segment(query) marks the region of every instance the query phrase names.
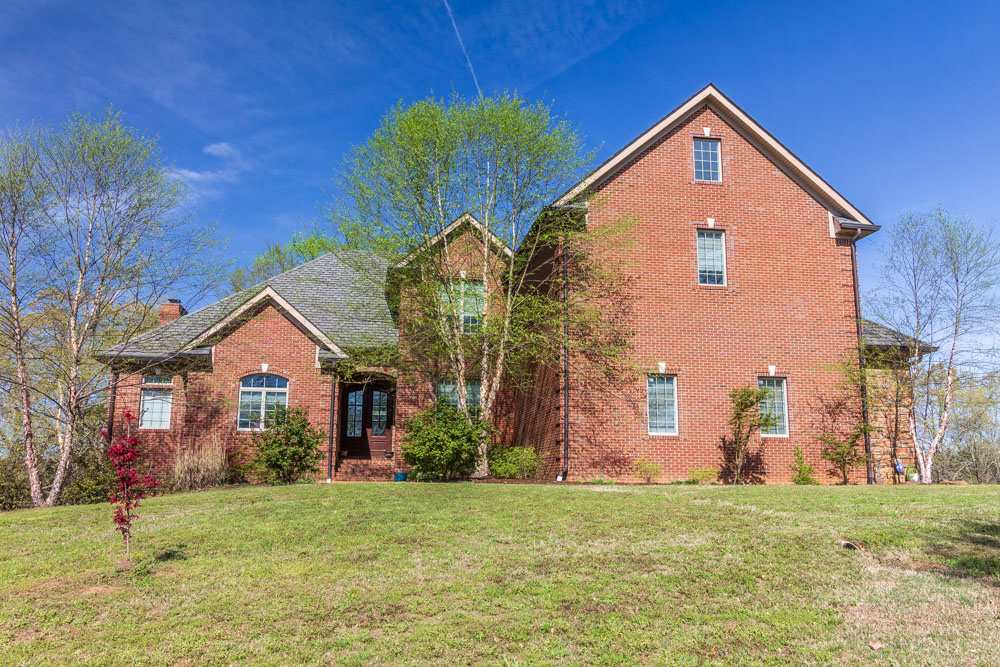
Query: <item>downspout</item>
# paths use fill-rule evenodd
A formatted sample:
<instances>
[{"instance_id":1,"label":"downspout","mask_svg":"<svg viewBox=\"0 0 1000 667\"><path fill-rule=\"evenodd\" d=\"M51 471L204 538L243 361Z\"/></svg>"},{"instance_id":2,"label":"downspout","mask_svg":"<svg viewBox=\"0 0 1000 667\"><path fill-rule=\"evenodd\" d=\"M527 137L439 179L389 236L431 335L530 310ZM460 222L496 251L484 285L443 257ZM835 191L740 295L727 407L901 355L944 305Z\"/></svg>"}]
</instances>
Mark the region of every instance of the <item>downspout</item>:
<instances>
[{"instance_id":1,"label":"downspout","mask_svg":"<svg viewBox=\"0 0 1000 667\"><path fill-rule=\"evenodd\" d=\"M113 370L110 375L110 385L109 389L110 393L108 403L108 411L106 423L106 429L107 433L105 447L105 451L113 440L114 416L116 405L117 390L119 374Z\"/></svg>"},{"instance_id":2,"label":"downspout","mask_svg":"<svg viewBox=\"0 0 1000 667\"><path fill-rule=\"evenodd\" d=\"M337 382L336 375L331 375L331 389L328 422L328 445L327 468L327 482L332 483L335 461L334 462L335 453L334 449L335 413Z\"/></svg>"},{"instance_id":3,"label":"downspout","mask_svg":"<svg viewBox=\"0 0 1000 667\"><path fill-rule=\"evenodd\" d=\"M863 424L865 429L863 433L866 458L867 485L875 485L875 474L874 463L871 445L867 382L865 347L863 339L863 329L861 311L858 271L856 253L856 241L860 233L859 229L850 243L856 317L856 332L858 345L861 407Z\"/></svg>"},{"instance_id":4,"label":"downspout","mask_svg":"<svg viewBox=\"0 0 1000 667\"><path fill-rule=\"evenodd\" d=\"M569 374L570 370L569 355L569 304L568 259L566 249L566 243L565 238L560 251L561 256L563 313L563 342L562 346L563 366L563 430L562 437L563 441L562 468L557 480L565 482L568 476L569 462L570 416L570 379Z\"/></svg>"}]
</instances>

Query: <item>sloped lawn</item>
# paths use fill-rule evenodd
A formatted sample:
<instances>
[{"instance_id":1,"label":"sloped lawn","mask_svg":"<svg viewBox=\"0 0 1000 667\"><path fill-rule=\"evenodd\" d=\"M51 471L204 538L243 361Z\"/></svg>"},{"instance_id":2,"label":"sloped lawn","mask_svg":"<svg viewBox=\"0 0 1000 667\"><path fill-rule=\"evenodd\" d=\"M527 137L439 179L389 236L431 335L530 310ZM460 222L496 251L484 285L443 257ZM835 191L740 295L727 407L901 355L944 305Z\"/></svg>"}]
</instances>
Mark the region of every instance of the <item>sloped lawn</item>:
<instances>
[{"instance_id":1,"label":"sloped lawn","mask_svg":"<svg viewBox=\"0 0 1000 667\"><path fill-rule=\"evenodd\" d=\"M136 544L136 567L130 572L115 571L120 545L105 505L22 511L0 515L0 663L37 664L88 662L93 664L366 663L372 662L499 663L899 663L1000 664L1000 487L875 488L553 486L409 483L312 485L275 488L243 488L161 497L146 502Z\"/></svg>"}]
</instances>

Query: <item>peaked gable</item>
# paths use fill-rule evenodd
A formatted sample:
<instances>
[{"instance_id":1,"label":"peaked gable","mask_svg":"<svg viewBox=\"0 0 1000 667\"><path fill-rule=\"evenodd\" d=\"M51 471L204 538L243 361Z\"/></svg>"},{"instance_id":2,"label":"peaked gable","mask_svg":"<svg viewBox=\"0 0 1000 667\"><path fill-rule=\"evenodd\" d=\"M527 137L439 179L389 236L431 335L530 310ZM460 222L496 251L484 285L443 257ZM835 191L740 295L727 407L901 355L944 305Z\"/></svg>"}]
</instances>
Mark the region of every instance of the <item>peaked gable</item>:
<instances>
[{"instance_id":1,"label":"peaked gable","mask_svg":"<svg viewBox=\"0 0 1000 667\"><path fill-rule=\"evenodd\" d=\"M462 230L464 227L468 227L485 236L497 251L509 258L513 256L513 251L505 242L488 229L467 211L458 217L423 245L412 252L395 266L395 268L403 268L411 262L423 252Z\"/></svg>"},{"instance_id":2,"label":"peaked gable","mask_svg":"<svg viewBox=\"0 0 1000 667\"><path fill-rule=\"evenodd\" d=\"M647 149L687 120L705 106L709 107L744 136L770 159L794 177L796 181L827 206L833 219L840 226L864 235L879 230L878 226L871 222L866 216L751 117L714 86L709 84L621 149L556 200L554 206L568 206L598 188L626 168Z\"/></svg>"}]
</instances>

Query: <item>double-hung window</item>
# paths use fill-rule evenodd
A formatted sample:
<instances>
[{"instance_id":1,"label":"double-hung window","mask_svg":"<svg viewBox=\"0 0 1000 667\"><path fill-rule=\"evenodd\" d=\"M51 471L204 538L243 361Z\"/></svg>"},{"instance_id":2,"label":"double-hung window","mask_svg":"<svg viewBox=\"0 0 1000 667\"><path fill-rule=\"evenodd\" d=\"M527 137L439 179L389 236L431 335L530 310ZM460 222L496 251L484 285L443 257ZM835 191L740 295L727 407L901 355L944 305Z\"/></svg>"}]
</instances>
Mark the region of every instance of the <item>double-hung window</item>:
<instances>
[{"instance_id":1,"label":"double-hung window","mask_svg":"<svg viewBox=\"0 0 1000 667\"><path fill-rule=\"evenodd\" d=\"M142 379L142 386L140 390L139 423L139 429L169 429L171 421L172 399L172 378L168 375L144 375Z\"/></svg>"},{"instance_id":2,"label":"double-hung window","mask_svg":"<svg viewBox=\"0 0 1000 667\"><path fill-rule=\"evenodd\" d=\"M725 233L720 230L698 229L696 238L697 246L698 282L703 285L726 285L726 277Z\"/></svg>"},{"instance_id":3,"label":"double-hung window","mask_svg":"<svg viewBox=\"0 0 1000 667\"><path fill-rule=\"evenodd\" d=\"M481 328L485 307L485 287L483 281L461 279L451 283L450 288L444 286L440 288L439 298L443 307L449 318L458 317L462 332L469 333L477 331Z\"/></svg>"},{"instance_id":4,"label":"double-hung window","mask_svg":"<svg viewBox=\"0 0 1000 667\"><path fill-rule=\"evenodd\" d=\"M437 383L436 390L437 400L442 403L457 408L459 404L455 381L450 380L442 380ZM480 408L481 392L481 382L478 380L468 380L466 383L466 401L470 416L478 417Z\"/></svg>"},{"instance_id":5,"label":"double-hung window","mask_svg":"<svg viewBox=\"0 0 1000 667\"><path fill-rule=\"evenodd\" d=\"M676 376L661 374L649 374L647 378L647 399L648 433L652 435L677 435L678 431L676 383Z\"/></svg>"},{"instance_id":6,"label":"double-hung window","mask_svg":"<svg viewBox=\"0 0 1000 667\"><path fill-rule=\"evenodd\" d=\"M269 425L279 410L284 411L288 405L288 379L272 374L255 374L243 378L240 383L238 422L238 430L259 430Z\"/></svg>"},{"instance_id":7,"label":"double-hung window","mask_svg":"<svg viewBox=\"0 0 1000 667\"><path fill-rule=\"evenodd\" d=\"M695 177L696 181L713 182L721 182L722 178L720 152L720 140L696 137L693 146Z\"/></svg>"},{"instance_id":8,"label":"double-hung window","mask_svg":"<svg viewBox=\"0 0 1000 667\"><path fill-rule=\"evenodd\" d=\"M760 377L758 381L758 387L765 390L768 394L760 404L760 412L762 417L770 417L770 423L760 430L761 435L767 437L784 437L788 435L787 393L785 378L773 377Z\"/></svg>"}]
</instances>

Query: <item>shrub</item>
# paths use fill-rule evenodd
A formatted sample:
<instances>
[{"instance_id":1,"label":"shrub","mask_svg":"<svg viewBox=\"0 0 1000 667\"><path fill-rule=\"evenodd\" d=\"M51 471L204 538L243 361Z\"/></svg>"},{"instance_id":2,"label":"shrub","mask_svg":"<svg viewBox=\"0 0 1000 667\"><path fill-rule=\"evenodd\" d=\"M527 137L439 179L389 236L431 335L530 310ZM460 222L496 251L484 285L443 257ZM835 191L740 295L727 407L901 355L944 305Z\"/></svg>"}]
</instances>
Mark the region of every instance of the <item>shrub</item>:
<instances>
[{"instance_id":1,"label":"shrub","mask_svg":"<svg viewBox=\"0 0 1000 667\"><path fill-rule=\"evenodd\" d=\"M210 442L196 444L192 447L179 452L175 460L171 478L171 489L175 491L185 491L205 488L226 483L232 476L228 463L225 448L218 438L213 438Z\"/></svg>"},{"instance_id":2,"label":"shrub","mask_svg":"<svg viewBox=\"0 0 1000 667\"><path fill-rule=\"evenodd\" d=\"M31 506L31 500L24 461L22 453L16 450L7 450L0 458L0 510L6 511Z\"/></svg>"},{"instance_id":3,"label":"shrub","mask_svg":"<svg viewBox=\"0 0 1000 667\"><path fill-rule=\"evenodd\" d=\"M818 483L813 476L814 471L814 467L805 462L803 451L799 446L794 449L794 462L791 468L793 475L792 480L794 484L801 485L814 485Z\"/></svg>"},{"instance_id":4,"label":"shrub","mask_svg":"<svg viewBox=\"0 0 1000 667\"><path fill-rule=\"evenodd\" d=\"M412 468L414 479L425 481L445 481L468 477L475 469L479 460L479 443L490 435L490 428L482 422L470 421L460 411L446 404L438 404L413 416L407 423L402 448L403 460Z\"/></svg>"},{"instance_id":5,"label":"shrub","mask_svg":"<svg viewBox=\"0 0 1000 667\"><path fill-rule=\"evenodd\" d=\"M527 479L534 476L539 465L539 458L535 450L529 447L497 447L490 450L488 458L490 471L494 477L502 479Z\"/></svg>"},{"instance_id":6,"label":"shrub","mask_svg":"<svg viewBox=\"0 0 1000 667\"><path fill-rule=\"evenodd\" d=\"M710 467L694 468L689 472L688 481L694 484L705 484L713 482L717 480L719 476L719 472L718 469Z\"/></svg>"},{"instance_id":7,"label":"shrub","mask_svg":"<svg viewBox=\"0 0 1000 667\"><path fill-rule=\"evenodd\" d=\"M846 438L830 433L825 433L819 437L824 446L821 452L822 458L831 464L830 475L840 475L842 485L847 485L849 481L849 476L852 469L866 461L865 456L858 446L867 429L866 425L858 424Z\"/></svg>"},{"instance_id":8,"label":"shrub","mask_svg":"<svg viewBox=\"0 0 1000 667\"><path fill-rule=\"evenodd\" d=\"M116 486L109 496L109 501L114 507L113 519L117 529L123 537L125 562L130 561L130 547L134 523L139 517L137 511L142 499L157 486L157 479L152 474L141 474L139 470L142 466L142 452L138 445L138 438L132 434L132 428L138 419L127 410L124 415L125 431L108 447L108 457L113 468L116 479Z\"/></svg>"},{"instance_id":9,"label":"shrub","mask_svg":"<svg viewBox=\"0 0 1000 667\"><path fill-rule=\"evenodd\" d=\"M763 481L763 440L755 437L760 431L773 425L774 416L762 414L761 406L769 395L769 390L756 387L739 387L730 392L731 413L729 419L730 433L721 438L720 445L723 461L720 477L723 481L734 484L759 483ZM760 441L756 449L751 448L755 441Z\"/></svg>"},{"instance_id":10,"label":"shrub","mask_svg":"<svg viewBox=\"0 0 1000 667\"><path fill-rule=\"evenodd\" d=\"M648 484L660 476L662 470L661 466L655 463L641 459L637 459L634 464L634 468L637 474Z\"/></svg>"},{"instance_id":11,"label":"shrub","mask_svg":"<svg viewBox=\"0 0 1000 667\"><path fill-rule=\"evenodd\" d=\"M321 444L326 434L311 425L304 410L296 408L287 411L279 409L266 428L261 432L254 434L253 443L256 454L251 467L264 481L274 484L289 484L316 470L322 458Z\"/></svg>"},{"instance_id":12,"label":"shrub","mask_svg":"<svg viewBox=\"0 0 1000 667\"><path fill-rule=\"evenodd\" d=\"M60 495L59 503L68 505L102 503L107 501L110 494L114 491L117 480L111 461L101 447L92 445L73 453L73 458L70 476Z\"/></svg>"}]
</instances>

